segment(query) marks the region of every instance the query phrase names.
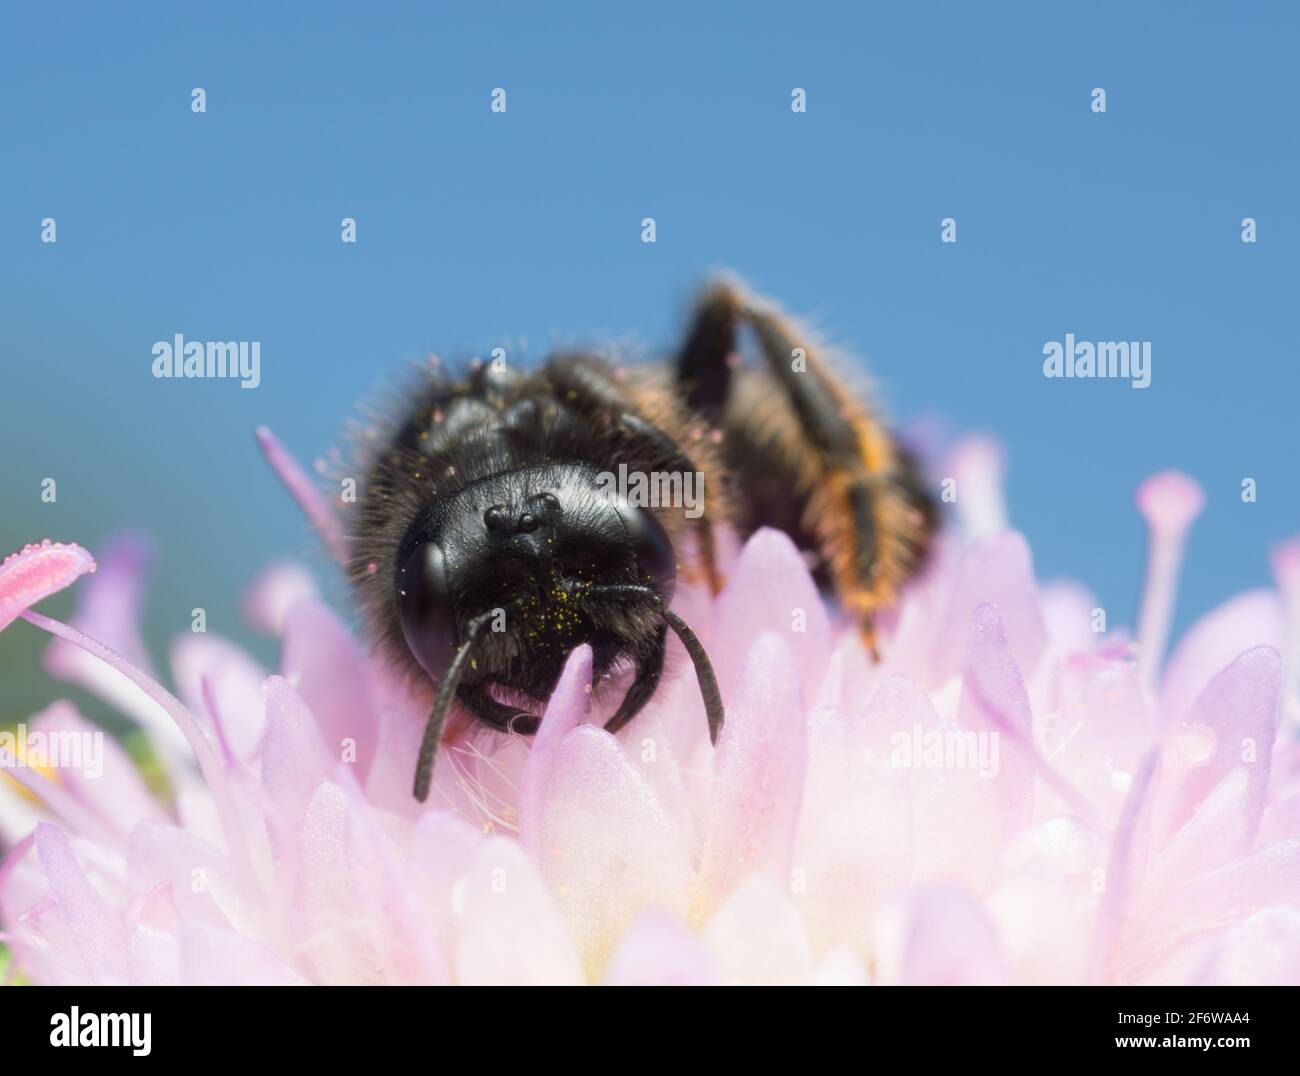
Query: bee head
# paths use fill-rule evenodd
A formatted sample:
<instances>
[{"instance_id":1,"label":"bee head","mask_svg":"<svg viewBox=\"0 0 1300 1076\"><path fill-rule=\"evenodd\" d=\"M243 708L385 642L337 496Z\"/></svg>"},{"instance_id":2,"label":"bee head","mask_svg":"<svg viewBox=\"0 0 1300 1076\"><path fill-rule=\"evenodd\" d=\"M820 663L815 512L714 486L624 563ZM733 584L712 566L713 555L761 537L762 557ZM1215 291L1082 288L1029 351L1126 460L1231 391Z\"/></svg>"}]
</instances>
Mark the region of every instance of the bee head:
<instances>
[{"instance_id":1,"label":"bee head","mask_svg":"<svg viewBox=\"0 0 1300 1076\"><path fill-rule=\"evenodd\" d=\"M523 468L482 479L439 501L411 525L399 549L395 583L402 634L413 656L432 679L441 680L472 631L481 634L473 665L460 679L467 687L488 683L541 700L549 696L570 650L584 642L593 644L600 676L621 653L638 648L659 623L647 601L652 593L665 607L671 599L676 579L675 555L669 538L655 516L602 485L598 471L586 464L562 463ZM597 589L608 595L617 587L628 587L625 600L590 601Z\"/></svg>"}]
</instances>

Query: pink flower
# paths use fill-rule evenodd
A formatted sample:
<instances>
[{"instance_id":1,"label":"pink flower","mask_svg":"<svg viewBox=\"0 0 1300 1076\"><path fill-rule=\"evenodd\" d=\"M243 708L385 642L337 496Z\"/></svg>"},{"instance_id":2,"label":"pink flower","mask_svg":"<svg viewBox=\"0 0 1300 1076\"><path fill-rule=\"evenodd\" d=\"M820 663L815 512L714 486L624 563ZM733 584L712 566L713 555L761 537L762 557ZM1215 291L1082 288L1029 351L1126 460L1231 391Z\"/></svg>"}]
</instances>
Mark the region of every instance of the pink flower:
<instances>
[{"instance_id":1,"label":"pink flower","mask_svg":"<svg viewBox=\"0 0 1300 1076\"><path fill-rule=\"evenodd\" d=\"M684 589L676 600L713 655L728 717L715 751L689 665L680 649L653 704L616 737L599 726L621 692L592 688L590 652L574 651L534 741L461 730L440 754L433 794L424 808L409 793L428 697L411 698L385 664L364 654L300 566L273 566L249 594L249 619L281 640L274 674L215 633L183 635L171 649L171 694L150 672L135 622L147 559L134 540L109 549L81 589L73 628L27 608L91 565L78 547L35 547L0 569L0 620L20 616L57 636L46 656L51 672L105 695L146 729L167 772L171 795L159 800L110 738L103 741L102 777L82 769L21 767L0 738L0 925L22 975L38 983L813 983L1300 982L1300 709L1295 674L1300 648L1300 540L1276 550L1277 588L1237 596L1193 626L1163 665L1184 533L1201 505L1200 489L1179 474L1153 477L1137 495L1152 532L1148 578L1135 641L1113 626L1077 583L1037 583L1025 539L1004 526L996 450L974 441L946 466L961 482L958 526L882 629L882 662L873 665L850 627L830 618L797 551L782 533L760 531L734 554L720 599ZM76 733L91 731L69 703L55 702L30 727ZM291 462L277 460L321 526L332 526Z\"/></svg>"}]
</instances>

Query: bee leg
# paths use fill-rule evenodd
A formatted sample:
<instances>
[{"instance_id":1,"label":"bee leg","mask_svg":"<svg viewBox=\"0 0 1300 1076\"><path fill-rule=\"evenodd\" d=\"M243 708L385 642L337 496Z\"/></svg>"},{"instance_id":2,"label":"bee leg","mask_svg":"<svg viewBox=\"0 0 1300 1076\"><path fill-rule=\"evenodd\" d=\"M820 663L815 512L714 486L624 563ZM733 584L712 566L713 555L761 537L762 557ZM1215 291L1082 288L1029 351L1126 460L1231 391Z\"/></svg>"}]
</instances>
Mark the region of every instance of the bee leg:
<instances>
[{"instance_id":1,"label":"bee leg","mask_svg":"<svg viewBox=\"0 0 1300 1076\"><path fill-rule=\"evenodd\" d=\"M737 287L724 281L707 287L698 300L685 341L676 358L676 377L680 395L691 410L714 420L723 412L729 396L732 376L732 356L735 349L737 328L745 302Z\"/></svg>"},{"instance_id":2,"label":"bee leg","mask_svg":"<svg viewBox=\"0 0 1300 1076\"><path fill-rule=\"evenodd\" d=\"M725 281L704 291L676 367L685 402L704 413L732 424L733 358L737 328L742 321L752 328L767 369L766 384L781 395L792 435L752 437L752 428L771 427L771 416L751 413L725 432L739 443L778 444L802 502L796 517L818 548L839 601L858 617L865 645L875 655L874 613L890 603L922 558L935 523L935 510L913 461L894 441L882 424L841 383L804 331L776 308L744 293L739 286Z\"/></svg>"},{"instance_id":3,"label":"bee leg","mask_svg":"<svg viewBox=\"0 0 1300 1076\"><path fill-rule=\"evenodd\" d=\"M632 404L629 394L608 364L594 355L579 353L563 353L550 358L545 366L544 375L558 399L563 403L593 417L602 417L611 422Z\"/></svg>"},{"instance_id":4,"label":"bee leg","mask_svg":"<svg viewBox=\"0 0 1300 1076\"><path fill-rule=\"evenodd\" d=\"M744 300L740 290L728 281L721 281L706 288L699 298L685 340L676 357L675 376L679 395L689 410L714 424L720 424L730 395L738 325L742 315ZM716 596L721 586L715 582L713 591ZM716 576L716 570L711 576L711 582Z\"/></svg>"},{"instance_id":5,"label":"bee leg","mask_svg":"<svg viewBox=\"0 0 1300 1076\"><path fill-rule=\"evenodd\" d=\"M667 624L659 627L646 651L638 659L634 678L617 711L604 726L607 732L616 733L635 717L655 693L663 672L666 647Z\"/></svg>"},{"instance_id":6,"label":"bee leg","mask_svg":"<svg viewBox=\"0 0 1300 1076\"><path fill-rule=\"evenodd\" d=\"M484 684L469 686L461 686L457 691L457 698L481 721L501 731L507 731L526 736L534 735L541 721L538 716L501 703L491 696Z\"/></svg>"},{"instance_id":7,"label":"bee leg","mask_svg":"<svg viewBox=\"0 0 1300 1076\"><path fill-rule=\"evenodd\" d=\"M865 645L876 654L873 613L895 601L899 589L921 562L934 527L935 515L933 503L922 487L914 464L877 418L845 389L808 339L781 312L766 304L751 303L746 310L772 377L782 386L814 463L816 478L805 507L805 526L815 533L841 603L858 615Z\"/></svg>"}]
</instances>

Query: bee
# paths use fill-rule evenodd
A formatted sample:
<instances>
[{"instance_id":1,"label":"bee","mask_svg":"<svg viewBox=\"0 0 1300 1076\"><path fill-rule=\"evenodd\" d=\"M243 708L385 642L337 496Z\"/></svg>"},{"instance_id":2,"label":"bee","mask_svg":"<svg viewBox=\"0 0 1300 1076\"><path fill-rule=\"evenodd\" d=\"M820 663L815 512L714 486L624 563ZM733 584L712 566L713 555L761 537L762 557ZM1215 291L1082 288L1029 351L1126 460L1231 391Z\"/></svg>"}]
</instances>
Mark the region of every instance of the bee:
<instances>
[{"instance_id":1,"label":"bee","mask_svg":"<svg viewBox=\"0 0 1300 1076\"><path fill-rule=\"evenodd\" d=\"M436 753L453 701L490 728L530 736L573 648L590 644L596 682L631 663L631 684L605 727L614 732L631 721L653 696L663 675L668 631L680 640L693 664L714 744L725 717L716 677L703 644L671 607L678 577L721 589L717 536L725 526L743 537L763 526L779 527L812 556L820 584L859 624L866 646L875 654L874 620L921 565L936 524L936 511L915 458L892 436L870 403L851 394L806 332L780 310L729 279L703 289L678 352L665 363L622 366L586 351L557 352L529 373L497 361L475 364L461 376L435 369L412 391L401 418L368 463L350 542L350 572L379 644L412 675L438 684L416 765L414 797L428 796ZM702 510L646 501L610 484L614 474L699 476L705 491ZM738 350L741 329L753 334L762 361L744 364Z\"/></svg>"}]
</instances>

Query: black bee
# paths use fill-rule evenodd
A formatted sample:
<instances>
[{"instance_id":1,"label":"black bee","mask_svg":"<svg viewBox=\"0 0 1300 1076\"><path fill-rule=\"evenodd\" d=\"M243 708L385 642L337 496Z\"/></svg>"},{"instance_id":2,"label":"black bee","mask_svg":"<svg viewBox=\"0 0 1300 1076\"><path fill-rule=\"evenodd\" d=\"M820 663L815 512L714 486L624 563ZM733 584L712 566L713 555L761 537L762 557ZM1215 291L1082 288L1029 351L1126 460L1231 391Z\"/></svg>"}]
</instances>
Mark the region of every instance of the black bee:
<instances>
[{"instance_id":1,"label":"black bee","mask_svg":"<svg viewBox=\"0 0 1300 1076\"><path fill-rule=\"evenodd\" d=\"M866 406L846 390L806 335L778 310L726 280L704 290L674 362L621 368L585 352L556 354L527 374L500 361L476 364L461 378L433 370L412 395L403 420L369 464L352 537L351 572L381 643L408 670L439 685L416 767L414 795L426 799L437 748L453 699L490 727L531 735L572 649L590 643L597 680L628 660L635 674L607 729L621 728L651 700L663 673L667 631L677 634L694 664L714 743L725 717L716 679L701 642L670 608L677 577L703 579L716 593L720 586L714 535L724 525L744 535L761 526L778 526L815 555L822 584L857 618L874 654L872 616L892 601L925 554L937 517L914 461ZM687 512L682 505L640 504L609 482L617 474L698 476L704 483L703 511ZM764 362L748 369L737 358L737 330L750 325Z\"/></svg>"}]
</instances>

